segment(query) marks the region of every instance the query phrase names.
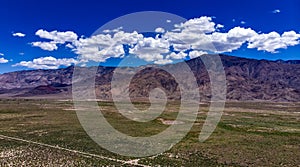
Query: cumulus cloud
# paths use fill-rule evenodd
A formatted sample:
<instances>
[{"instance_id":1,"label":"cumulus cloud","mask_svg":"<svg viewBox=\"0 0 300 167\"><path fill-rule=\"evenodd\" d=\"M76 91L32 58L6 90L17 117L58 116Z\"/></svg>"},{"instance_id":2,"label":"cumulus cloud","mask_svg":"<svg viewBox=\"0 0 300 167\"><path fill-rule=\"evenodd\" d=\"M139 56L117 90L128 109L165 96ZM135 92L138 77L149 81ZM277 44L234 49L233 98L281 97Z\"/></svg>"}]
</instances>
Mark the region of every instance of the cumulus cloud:
<instances>
[{"instance_id":1,"label":"cumulus cloud","mask_svg":"<svg viewBox=\"0 0 300 167\"><path fill-rule=\"evenodd\" d=\"M74 46L71 44L69 42L66 46L67 48L74 49Z\"/></svg>"},{"instance_id":2,"label":"cumulus cloud","mask_svg":"<svg viewBox=\"0 0 300 167\"><path fill-rule=\"evenodd\" d=\"M58 43L62 44L66 42L72 42L76 40L77 40L78 36L77 34L71 31L62 32L54 31L49 32L45 30L41 29L34 34L41 38L48 39L52 41L54 43Z\"/></svg>"},{"instance_id":3,"label":"cumulus cloud","mask_svg":"<svg viewBox=\"0 0 300 167\"><path fill-rule=\"evenodd\" d=\"M154 61L154 64L163 65L168 64L174 62L172 60L168 59L162 59Z\"/></svg>"},{"instance_id":4,"label":"cumulus cloud","mask_svg":"<svg viewBox=\"0 0 300 167\"><path fill-rule=\"evenodd\" d=\"M54 42L32 42L32 44L31 42L32 46L41 48L41 49L49 51L53 51L58 49L58 47L56 43Z\"/></svg>"},{"instance_id":5,"label":"cumulus cloud","mask_svg":"<svg viewBox=\"0 0 300 167\"><path fill-rule=\"evenodd\" d=\"M233 27L235 28L231 29L226 33L222 33L216 32L211 35L211 42L212 42L215 49L215 52L221 53L222 52L231 52L239 48L247 41L252 37L257 35L257 33L253 30L250 28L244 29L246 28L238 27ZM209 50L212 51L214 50Z\"/></svg>"},{"instance_id":6,"label":"cumulus cloud","mask_svg":"<svg viewBox=\"0 0 300 167\"><path fill-rule=\"evenodd\" d=\"M185 32L168 32L165 34L163 36L164 39L167 40L174 49L176 51L186 50L191 49L191 45L199 40L200 35L198 34L196 37L194 33L191 33L187 31L183 31Z\"/></svg>"},{"instance_id":7,"label":"cumulus cloud","mask_svg":"<svg viewBox=\"0 0 300 167\"><path fill-rule=\"evenodd\" d=\"M138 41L142 41L143 37L143 35L136 32L128 33L122 32L124 31L119 31L113 35L107 34L101 34L97 35L87 38L81 38L73 43L74 47L73 52L74 50L76 54L80 55L79 58L86 61L90 60L98 62L103 62L107 59L111 57L122 57L125 53L123 45L128 45L130 46L137 43Z\"/></svg>"},{"instance_id":8,"label":"cumulus cloud","mask_svg":"<svg viewBox=\"0 0 300 167\"><path fill-rule=\"evenodd\" d=\"M182 59L186 58L187 54L188 53L185 53L181 51L181 52L176 53L174 52L173 52L165 57L168 59Z\"/></svg>"},{"instance_id":9,"label":"cumulus cloud","mask_svg":"<svg viewBox=\"0 0 300 167\"><path fill-rule=\"evenodd\" d=\"M244 21L239 22L242 24L246 24L246 22Z\"/></svg>"},{"instance_id":10,"label":"cumulus cloud","mask_svg":"<svg viewBox=\"0 0 300 167\"><path fill-rule=\"evenodd\" d=\"M175 24L175 28L180 29L182 31L187 31L193 33L210 33L215 31L215 24L212 20L212 17L202 16L203 17L191 19L183 23L177 24Z\"/></svg>"},{"instance_id":11,"label":"cumulus cloud","mask_svg":"<svg viewBox=\"0 0 300 167\"><path fill-rule=\"evenodd\" d=\"M164 33L165 31L163 28L159 27L155 29L155 32L158 33Z\"/></svg>"},{"instance_id":12,"label":"cumulus cloud","mask_svg":"<svg viewBox=\"0 0 300 167\"><path fill-rule=\"evenodd\" d=\"M233 42L242 42L247 40L251 37L257 35L257 33L253 30L251 28L235 27L231 29L230 29L227 34L228 41Z\"/></svg>"},{"instance_id":13,"label":"cumulus cloud","mask_svg":"<svg viewBox=\"0 0 300 167\"><path fill-rule=\"evenodd\" d=\"M210 52L222 53L225 52L231 52L238 49L244 44L248 46L248 48L253 48L270 52L275 52L276 49L285 48L288 46L293 46L298 44L299 33L291 32L285 32L280 38L280 40L272 40L273 33L268 35L260 34L250 28L235 27L226 32L218 32L218 29L224 27L223 25L212 22L212 18L204 16L203 17L192 19L182 23L174 25L174 29L170 31L165 32L165 30L159 27L154 31L158 33L164 33L160 36L152 37L144 37L143 35L136 32L132 33L126 33L122 31L119 31L114 34L101 34L88 38L81 38L74 43L75 52L80 55L80 58L86 61L91 60L100 62L104 62L111 57L120 57L124 56L124 50L123 45L129 45L129 53L135 55L139 58L149 62L153 62L156 64L163 64L173 62L172 60L181 59L185 59L187 56L186 52L192 49L189 55L190 58L194 58ZM277 34L276 38L279 38Z\"/></svg>"},{"instance_id":14,"label":"cumulus cloud","mask_svg":"<svg viewBox=\"0 0 300 167\"><path fill-rule=\"evenodd\" d=\"M0 53L0 56L4 56L4 54L2 53Z\"/></svg>"},{"instance_id":15,"label":"cumulus cloud","mask_svg":"<svg viewBox=\"0 0 300 167\"><path fill-rule=\"evenodd\" d=\"M300 43L299 38L300 38L300 34L298 34L294 31L285 32L281 35L278 33L273 31L267 34L260 34L252 37L249 41L248 48L256 48L257 50L270 52L272 53L276 53L278 49L285 49L289 46L294 46L299 44Z\"/></svg>"},{"instance_id":16,"label":"cumulus cloud","mask_svg":"<svg viewBox=\"0 0 300 167\"><path fill-rule=\"evenodd\" d=\"M266 34L260 34L250 28L235 27L226 32L218 32L218 29L224 27L223 25L214 23L211 17L204 16L199 18L195 18L179 24L175 24L173 30L165 32L163 28L158 27L155 32L160 33L164 33L160 36L152 37L145 37L137 32L133 33L126 33L122 31L118 31L114 35L104 34L100 34L91 38L81 39L74 45L76 53L86 60L91 60L103 62L110 57L117 57L124 56L124 49L121 45L129 45L129 53L135 55L139 58L149 62L153 62L157 64L162 64L171 62L176 59L185 59L187 56L186 52L192 49L189 55L191 59L210 52L222 53L225 52L231 52L238 49L244 44L249 48L275 53L277 49L285 48L299 44L299 34L293 31L285 32L281 35L275 32L273 32ZM170 48L173 48L172 52Z\"/></svg>"},{"instance_id":17,"label":"cumulus cloud","mask_svg":"<svg viewBox=\"0 0 300 167\"><path fill-rule=\"evenodd\" d=\"M11 34L15 37L25 37L26 35L26 34L19 32Z\"/></svg>"},{"instance_id":18,"label":"cumulus cloud","mask_svg":"<svg viewBox=\"0 0 300 167\"><path fill-rule=\"evenodd\" d=\"M103 30L103 33L113 33L120 32L123 28L124 27L120 27L115 29L109 30L110 29Z\"/></svg>"},{"instance_id":19,"label":"cumulus cloud","mask_svg":"<svg viewBox=\"0 0 300 167\"><path fill-rule=\"evenodd\" d=\"M230 52L237 49L241 47L241 45L247 41L247 39L253 35L256 35L256 32L250 29L240 28L242 27L236 27L225 33L216 32L220 28L225 27L222 25L213 23L211 17L202 17L190 20L184 23L179 24L182 26L175 25L175 28L181 28L180 31L174 31L168 32L162 36L167 39L174 49L175 51L179 51L192 49L197 50L204 50L214 52Z\"/></svg>"},{"instance_id":20,"label":"cumulus cloud","mask_svg":"<svg viewBox=\"0 0 300 167\"><path fill-rule=\"evenodd\" d=\"M0 64L3 64L9 62L8 60L2 57L0 59Z\"/></svg>"},{"instance_id":21,"label":"cumulus cloud","mask_svg":"<svg viewBox=\"0 0 300 167\"><path fill-rule=\"evenodd\" d=\"M175 24L173 29L167 31L159 26L155 30L156 33L162 33L154 37L146 37L142 34L137 32L124 32L121 27L111 30L104 30L103 33L89 37L83 37L78 38L77 34L71 31L64 32L39 30L35 34L40 37L51 41L43 42L33 42L32 45L50 51L57 50L59 45L63 45L71 50L78 55L78 61L83 62L93 61L98 62L104 62L111 57L120 58L128 55L125 54L131 54L143 60L157 64L163 64L172 63L173 60L184 59L188 56L194 58L211 52L218 53L231 52L240 48L244 45L251 49L255 49L275 53L280 49L282 49L299 44L300 35L294 31L290 31L280 34L276 32L264 33L258 33L250 28L238 27L234 27L228 31L223 30L224 25L216 24L211 17L204 16L188 20L179 24Z\"/></svg>"},{"instance_id":22,"label":"cumulus cloud","mask_svg":"<svg viewBox=\"0 0 300 167\"><path fill-rule=\"evenodd\" d=\"M147 37L146 38L142 38L142 40L138 41L136 45L132 48L129 49L129 53L133 54L142 59L149 62L154 61L162 60L164 58L164 54L168 53L169 51L169 45L168 41L161 38L157 38Z\"/></svg>"},{"instance_id":23,"label":"cumulus cloud","mask_svg":"<svg viewBox=\"0 0 300 167\"><path fill-rule=\"evenodd\" d=\"M39 47L44 50L51 51L57 50L58 48L57 44L64 44L68 42L73 43L71 42L75 42L78 38L78 35L75 33L71 31L61 32L55 30L55 31L48 32L48 31L41 29L37 31L36 31L35 35L39 36L40 38L49 40L51 40L47 42L43 42L39 41L30 43L35 47Z\"/></svg>"},{"instance_id":24,"label":"cumulus cloud","mask_svg":"<svg viewBox=\"0 0 300 167\"><path fill-rule=\"evenodd\" d=\"M282 12L278 9L276 9L271 12L275 14L277 13L279 13Z\"/></svg>"},{"instance_id":25,"label":"cumulus cloud","mask_svg":"<svg viewBox=\"0 0 300 167\"><path fill-rule=\"evenodd\" d=\"M220 24L217 24L216 27L218 29L224 28L224 25Z\"/></svg>"},{"instance_id":26,"label":"cumulus cloud","mask_svg":"<svg viewBox=\"0 0 300 167\"><path fill-rule=\"evenodd\" d=\"M300 43L299 38L300 38L300 34L298 34L294 31L287 31L289 32L284 32L281 36L282 43L283 42L288 46L294 46L299 44Z\"/></svg>"},{"instance_id":27,"label":"cumulus cloud","mask_svg":"<svg viewBox=\"0 0 300 167\"><path fill-rule=\"evenodd\" d=\"M202 56L202 55L207 54L209 53L202 51L192 50L194 51L189 52L189 56L191 59Z\"/></svg>"},{"instance_id":28,"label":"cumulus cloud","mask_svg":"<svg viewBox=\"0 0 300 167\"><path fill-rule=\"evenodd\" d=\"M210 34L200 34L192 32L187 31L181 32L167 32L163 37L167 39L172 46L173 46L175 51L179 51L192 49L197 50L204 50L212 52L230 52L239 48L251 37L256 35L257 33L253 30L249 28L236 27L225 33L215 32L214 32Z\"/></svg>"},{"instance_id":29,"label":"cumulus cloud","mask_svg":"<svg viewBox=\"0 0 300 167\"><path fill-rule=\"evenodd\" d=\"M66 58L58 59L51 56L47 56L49 57L42 57L35 59L31 61L22 61L18 63L13 65L14 66L21 66L30 68L35 69L57 69L62 66L70 66L70 65L78 63L78 61L72 58Z\"/></svg>"}]
</instances>

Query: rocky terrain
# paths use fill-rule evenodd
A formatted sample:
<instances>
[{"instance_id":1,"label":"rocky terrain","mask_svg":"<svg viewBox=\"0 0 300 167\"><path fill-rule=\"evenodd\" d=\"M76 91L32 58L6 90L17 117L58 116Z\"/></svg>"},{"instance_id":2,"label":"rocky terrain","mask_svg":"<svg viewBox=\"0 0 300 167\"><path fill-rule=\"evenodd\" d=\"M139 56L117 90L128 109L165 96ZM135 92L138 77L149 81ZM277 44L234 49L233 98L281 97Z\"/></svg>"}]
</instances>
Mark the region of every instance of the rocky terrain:
<instances>
[{"instance_id":1,"label":"rocky terrain","mask_svg":"<svg viewBox=\"0 0 300 167\"><path fill-rule=\"evenodd\" d=\"M273 61L242 58L224 55L220 55L225 70L227 81L227 100L238 101L278 101L287 102L291 101L296 102L300 102L300 60L295 60L285 61L281 60ZM0 98L71 98L72 86L72 79L74 68L72 65L71 67L54 70L38 70L20 71L2 74L0 76ZM134 76L128 88L130 97L134 99L140 99L147 98L151 90L157 87L163 88L166 94L169 99L180 99L180 90L176 81L171 75L155 66L148 66L150 67L123 68L122 72L125 78L129 74L134 70L141 69ZM209 100L211 96L210 93L210 79L201 58L196 58L185 62L189 65L197 80L202 101L203 100ZM97 98L104 100L111 100L111 88L110 84L115 67L104 67L100 66L97 70L96 83L96 90ZM181 70L182 63L167 65L174 70ZM81 69L85 70L94 69L98 67L90 67ZM186 76L180 76L183 80Z\"/></svg>"}]
</instances>

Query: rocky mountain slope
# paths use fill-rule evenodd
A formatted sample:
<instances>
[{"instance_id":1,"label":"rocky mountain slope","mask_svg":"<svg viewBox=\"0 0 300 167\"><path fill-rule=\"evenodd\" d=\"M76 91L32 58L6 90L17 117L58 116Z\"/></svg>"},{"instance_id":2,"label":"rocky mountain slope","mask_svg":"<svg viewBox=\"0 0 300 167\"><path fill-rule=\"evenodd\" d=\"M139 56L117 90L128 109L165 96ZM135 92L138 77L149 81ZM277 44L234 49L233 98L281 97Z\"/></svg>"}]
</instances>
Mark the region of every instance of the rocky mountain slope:
<instances>
[{"instance_id":1,"label":"rocky mountain slope","mask_svg":"<svg viewBox=\"0 0 300 167\"><path fill-rule=\"evenodd\" d=\"M248 59L224 55L220 55L226 73L227 85L227 100L247 101L252 100L281 101L285 102L289 101L300 102L300 61L296 60L286 61L279 60L275 61ZM36 70L12 72L0 75L0 98L71 98L72 78L74 67L53 70ZM130 93L130 97L134 99L140 99L147 98L151 90L157 87L163 88L169 99L180 99L180 91L177 83L173 77L165 71L159 69L154 66L145 68L137 67L141 69L133 78L128 88ZM187 63L193 72L197 80L202 101L207 100L211 97L210 92L210 79L201 58L197 58L187 61ZM113 67L101 67L97 68L96 87L97 98L104 100L111 100L110 84L114 69ZM173 70L181 70L182 62L177 64L169 65ZM132 68L123 68L124 78L134 69ZM88 67L92 69L97 67ZM180 77L184 79L185 75ZM83 69L88 71L88 68Z\"/></svg>"}]
</instances>

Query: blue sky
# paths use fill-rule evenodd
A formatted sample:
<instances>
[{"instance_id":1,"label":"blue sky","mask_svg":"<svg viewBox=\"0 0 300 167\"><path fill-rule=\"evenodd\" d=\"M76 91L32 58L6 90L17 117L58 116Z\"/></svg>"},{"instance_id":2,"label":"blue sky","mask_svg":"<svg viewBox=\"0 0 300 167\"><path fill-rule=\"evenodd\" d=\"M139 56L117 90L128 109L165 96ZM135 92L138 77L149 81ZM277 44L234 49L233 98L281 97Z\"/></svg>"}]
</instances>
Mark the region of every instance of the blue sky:
<instances>
[{"instance_id":1,"label":"blue sky","mask_svg":"<svg viewBox=\"0 0 300 167\"><path fill-rule=\"evenodd\" d=\"M275 60L278 59L300 59L300 46L297 42L297 38L300 31L300 1L294 0L285 1L281 0L267 0L261 1L255 0L235 1L237 0L221 1L171 0L153 0L149 1L131 0L90 1L90 0L81 1L67 0L61 1L55 0L38 2L33 0L22 1L11 0L11 1L0 1L0 19L2 23L0 27L0 63L0 73L25 69L42 68L49 68L49 63L55 63L51 68L63 67L71 63L78 62L78 53L72 49L65 46L69 43L73 44L73 39L67 39L58 44L55 40L49 38L45 39L45 34L55 31L64 33L68 31L73 32L77 35L77 39L90 37L97 29L112 20L121 16L135 12L148 11L160 11L172 13L189 20L195 18L201 18L207 22L215 23L215 27L219 24L225 26L212 32L227 33L236 27L244 28L235 31L252 34L255 32L257 38L252 40L254 46L250 48L246 41L236 49L229 51L223 51L227 54L250 58ZM286 32L294 32L297 34L289 33L287 40L292 39L290 43L285 45L281 43L276 44L274 52L268 45L259 50L263 36L258 34L268 34L273 31L281 35ZM51 51L33 46L33 42L48 41L56 42L57 49ZM95 62L105 65L116 65L120 58L108 58L104 61ZM179 50L173 56L176 60L171 62L177 62L176 56L187 51ZM133 52L138 55L144 49ZM36 35L38 30L43 30L40 35ZM159 63L170 61L165 58ZM32 61L36 59L37 67ZM152 62L159 62L156 58ZM277 40L271 40L271 44ZM85 66L90 64L84 62ZM87 58L83 61L91 60ZM47 62L44 66L42 62ZM208 17L206 21L204 16ZM201 49L197 50L202 53Z\"/></svg>"}]
</instances>

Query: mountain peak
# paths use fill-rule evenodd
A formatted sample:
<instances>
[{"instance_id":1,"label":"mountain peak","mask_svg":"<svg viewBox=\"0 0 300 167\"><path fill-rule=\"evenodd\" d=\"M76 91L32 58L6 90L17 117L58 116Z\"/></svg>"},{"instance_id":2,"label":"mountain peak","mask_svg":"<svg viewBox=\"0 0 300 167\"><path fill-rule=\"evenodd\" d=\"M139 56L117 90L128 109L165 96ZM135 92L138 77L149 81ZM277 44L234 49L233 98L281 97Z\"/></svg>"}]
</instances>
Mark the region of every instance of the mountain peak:
<instances>
[{"instance_id":1,"label":"mountain peak","mask_svg":"<svg viewBox=\"0 0 300 167\"><path fill-rule=\"evenodd\" d=\"M227 80L227 100L234 100L244 101L253 100L282 101L300 101L300 60L290 60L286 61L280 60L273 61L242 58L238 57L221 54L220 57L223 64ZM71 98L72 78L74 66L55 70L33 70L12 72L0 75L0 98L21 98L40 97ZM146 92L151 90L145 89L146 86L141 84L149 82L147 87L150 88L165 86L168 94L176 93L177 90L176 85L169 76L158 70L146 70L142 74L136 74L131 86L133 98L140 98L146 95L144 98L148 98ZM211 97L210 92L210 80L206 70L200 57L186 61L194 73L198 83L202 99L207 100ZM105 67L99 66L97 71L96 84L96 93L99 99L106 100L111 100L110 84L115 67ZM121 68L125 75L132 69L141 67ZM180 63L168 65L174 67L173 70L180 70ZM173 99L180 98L178 95L172 97ZM148 68L155 69L156 66L146 67ZM83 69L87 69L91 67L80 67Z\"/></svg>"}]
</instances>

